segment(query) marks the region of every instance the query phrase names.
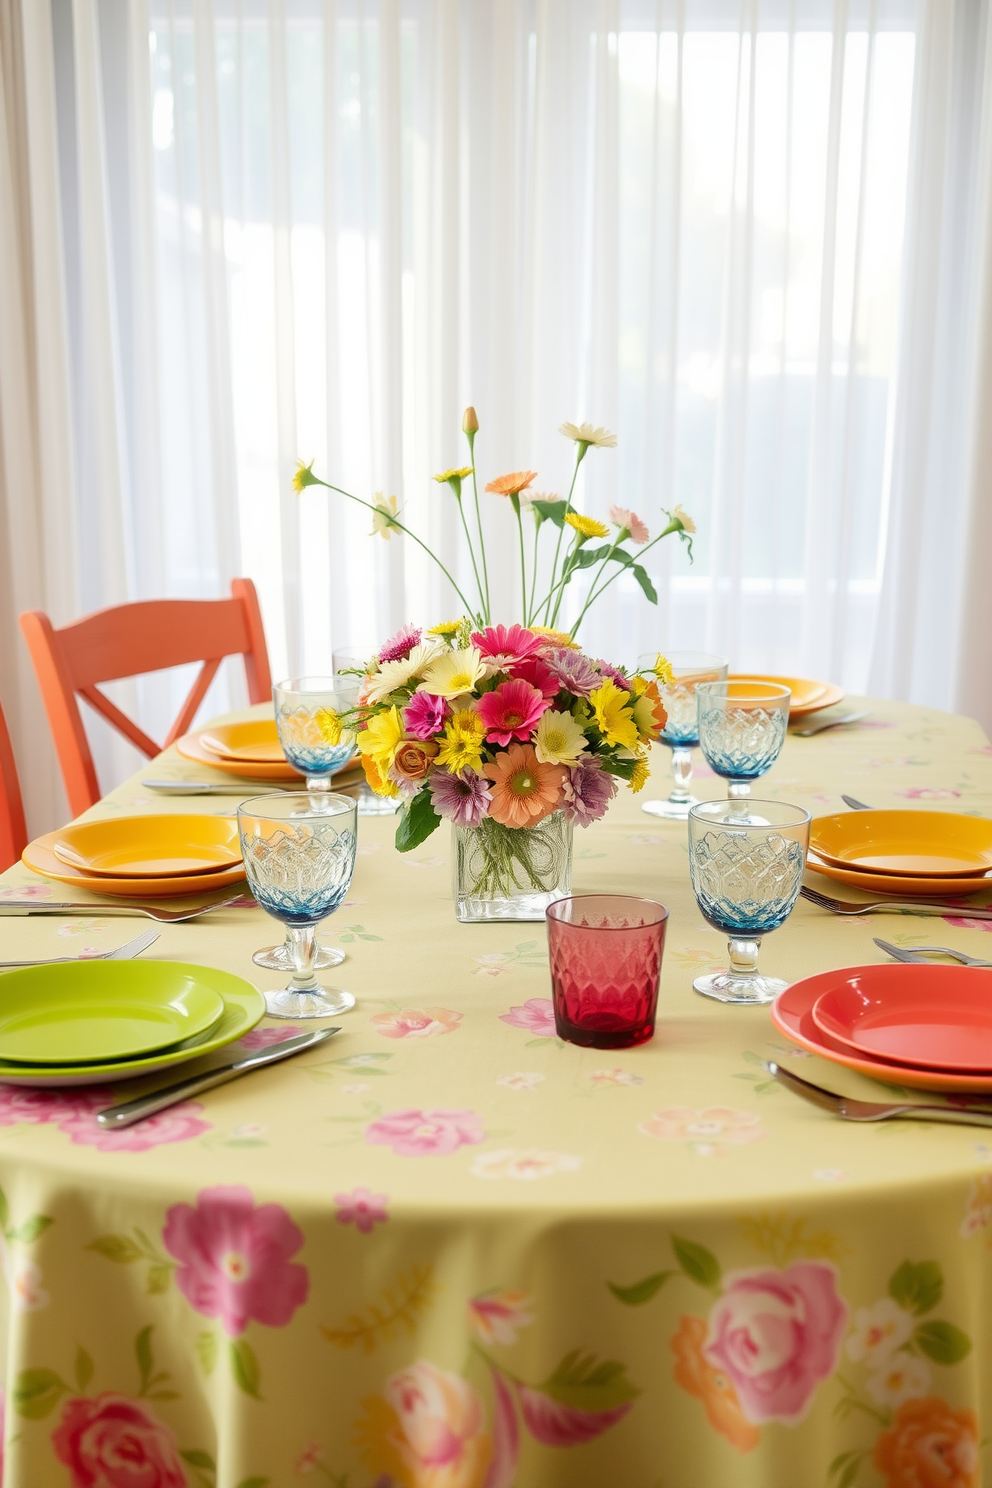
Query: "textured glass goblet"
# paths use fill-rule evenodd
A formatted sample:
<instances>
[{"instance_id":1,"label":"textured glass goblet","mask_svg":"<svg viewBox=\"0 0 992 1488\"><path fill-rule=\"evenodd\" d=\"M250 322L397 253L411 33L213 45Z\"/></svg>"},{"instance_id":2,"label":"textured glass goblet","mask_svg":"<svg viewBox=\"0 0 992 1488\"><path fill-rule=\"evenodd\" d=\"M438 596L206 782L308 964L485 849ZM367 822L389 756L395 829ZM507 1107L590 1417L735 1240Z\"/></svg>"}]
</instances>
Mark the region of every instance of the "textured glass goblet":
<instances>
[{"instance_id":1,"label":"textured glass goblet","mask_svg":"<svg viewBox=\"0 0 992 1488\"><path fill-rule=\"evenodd\" d=\"M654 1034L660 971L669 911L653 900L614 895L596 895L565 897L548 906L547 919L555 1025L559 1037L579 1045L603 1049L631 1047L649 1040Z\"/></svg>"},{"instance_id":2,"label":"textured glass goblet","mask_svg":"<svg viewBox=\"0 0 992 1488\"><path fill-rule=\"evenodd\" d=\"M315 927L345 901L353 876L357 842L357 805L353 798L335 793L326 793L315 810L310 794L281 793L247 799L238 808L241 848L249 885L260 907L287 927L294 971L287 988L265 995L267 1010L271 1016L296 1019L335 1016L354 1006L355 998L346 991L320 986L313 971L316 951Z\"/></svg>"},{"instance_id":3,"label":"textured glass goblet","mask_svg":"<svg viewBox=\"0 0 992 1488\"><path fill-rule=\"evenodd\" d=\"M359 688L371 650L366 652L350 647L332 652L332 661L336 686ZM393 814L399 809L401 802L398 798L377 795L363 778L359 786L358 803L359 816Z\"/></svg>"},{"instance_id":4,"label":"textured glass goblet","mask_svg":"<svg viewBox=\"0 0 992 1488\"><path fill-rule=\"evenodd\" d=\"M672 749L671 765L674 784L670 796L665 800L652 799L642 803L642 809L650 815L672 819L685 819L696 800L689 790L692 773L692 749L698 742L696 687L701 683L727 679L728 663L724 658L706 652L673 652L666 655L674 674L673 682L658 688L668 716L666 726L659 741ZM651 671L655 662L655 656L640 656L636 667L639 673Z\"/></svg>"},{"instance_id":5,"label":"textured glass goblet","mask_svg":"<svg viewBox=\"0 0 992 1488\"><path fill-rule=\"evenodd\" d=\"M751 781L767 773L780 754L788 726L791 695L789 687L767 682L737 679L700 683L696 688L699 743L705 758L714 772L728 780L728 797L738 801L750 795Z\"/></svg>"},{"instance_id":6,"label":"textured glass goblet","mask_svg":"<svg viewBox=\"0 0 992 1488\"><path fill-rule=\"evenodd\" d=\"M784 981L759 975L757 968L762 935L779 928L794 908L801 886L808 844L810 813L803 808L783 803L753 800L746 802L747 817L741 820L738 801L699 802L689 812L689 857L692 886L701 912L708 923L729 936L730 971L701 976L692 983L697 992L724 1002L758 1004L771 1002L788 984Z\"/></svg>"}]
</instances>

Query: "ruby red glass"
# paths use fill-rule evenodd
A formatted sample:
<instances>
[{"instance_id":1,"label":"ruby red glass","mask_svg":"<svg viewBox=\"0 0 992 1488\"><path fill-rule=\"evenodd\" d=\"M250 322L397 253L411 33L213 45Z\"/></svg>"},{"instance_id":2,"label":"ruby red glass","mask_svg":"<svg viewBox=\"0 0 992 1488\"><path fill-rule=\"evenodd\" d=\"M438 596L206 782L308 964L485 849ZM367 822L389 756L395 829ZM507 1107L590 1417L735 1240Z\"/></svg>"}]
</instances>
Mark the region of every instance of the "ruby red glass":
<instances>
[{"instance_id":1,"label":"ruby red glass","mask_svg":"<svg viewBox=\"0 0 992 1488\"><path fill-rule=\"evenodd\" d=\"M547 911L554 1014L558 1037L576 1044L603 1049L629 1047L648 1041L654 1034L660 972L668 913L664 907L651 900L615 895L579 895L555 901Z\"/></svg>"}]
</instances>

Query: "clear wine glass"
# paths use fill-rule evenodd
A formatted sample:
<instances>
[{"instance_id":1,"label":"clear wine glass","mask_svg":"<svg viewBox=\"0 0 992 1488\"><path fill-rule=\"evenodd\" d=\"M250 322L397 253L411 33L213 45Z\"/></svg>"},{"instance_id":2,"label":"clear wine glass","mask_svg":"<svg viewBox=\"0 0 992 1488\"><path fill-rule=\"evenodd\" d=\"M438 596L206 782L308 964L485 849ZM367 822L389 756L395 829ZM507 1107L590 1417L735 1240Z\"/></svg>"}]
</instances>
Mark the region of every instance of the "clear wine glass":
<instances>
[{"instance_id":1,"label":"clear wine glass","mask_svg":"<svg viewBox=\"0 0 992 1488\"><path fill-rule=\"evenodd\" d=\"M689 813L689 856L691 881L700 911L709 924L728 936L730 970L702 976L692 982L697 993L728 1003L763 1004L772 1001L788 984L784 981L758 974L758 956L763 935L779 928L791 913L800 892L808 845L810 813L803 808L784 803L749 800L745 821L736 814L740 803L728 800L694 804Z\"/></svg>"},{"instance_id":2,"label":"clear wine glass","mask_svg":"<svg viewBox=\"0 0 992 1488\"><path fill-rule=\"evenodd\" d=\"M293 971L287 987L265 995L267 1010L271 1016L296 1019L336 1016L354 1006L355 999L348 991L320 986L315 976L316 926L343 903L350 887L355 863L357 840L357 803L353 798L332 792L323 795L316 809L310 794L280 793L247 799L237 807L242 854L250 887L259 906L287 927Z\"/></svg>"},{"instance_id":3,"label":"clear wine glass","mask_svg":"<svg viewBox=\"0 0 992 1488\"><path fill-rule=\"evenodd\" d=\"M361 680L359 673L364 673L371 652L365 653L353 648L332 651L332 662L336 685L359 688ZM358 805L359 816L394 814L402 804L398 798L377 795L363 778L359 786Z\"/></svg>"},{"instance_id":4,"label":"clear wine glass","mask_svg":"<svg viewBox=\"0 0 992 1488\"><path fill-rule=\"evenodd\" d=\"M751 781L765 774L780 755L788 726L791 691L785 685L737 677L731 680L705 682L696 686L699 743L705 758L715 773L727 779L729 800L742 802L750 795ZM741 819L746 819L746 807L740 806Z\"/></svg>"},{"instance_id":5,"label":"clear wine glass","mask_svg":"<svg viewBox=\"0 0 992 1488\"><path fill-rule=\"evenodd\" d=\"M671 765L674 784L670 796L665 800L652 799L642 803L642 809L649 814L659 817L684 820L696 799L689 790L692 773L692 749L698 742L696 687L701 683L726 679L728 672L728 661L711 653L686 651L666 654L674 675L672 683L658 687L668 716L666 726L659 741L672 749ZM645 655L638 659L637 669L640 674L652 671L655 663L655 655Z\"/></svg>"}]
</instances>

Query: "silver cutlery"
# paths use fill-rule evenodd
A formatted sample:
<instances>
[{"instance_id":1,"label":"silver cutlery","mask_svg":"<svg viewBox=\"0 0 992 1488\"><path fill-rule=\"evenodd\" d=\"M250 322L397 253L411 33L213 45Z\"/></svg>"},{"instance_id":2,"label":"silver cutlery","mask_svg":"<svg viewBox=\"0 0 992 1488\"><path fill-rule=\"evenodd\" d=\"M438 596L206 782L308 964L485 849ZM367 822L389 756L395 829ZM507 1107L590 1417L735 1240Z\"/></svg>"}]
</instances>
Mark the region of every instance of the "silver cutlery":
<instances>
[{"instance_id":1,"label":"silver cutlery","mask_svg":"<svg viewBox=\"0 0 992 1488\"><path fill-rule=\"evenodd\" d=\"M868 710L848 714L841 717L819 721L797 730L792 730L796 734L803 737L809 737L830 729L856 723L868 716Z\"/></svg>"},{"instance_id":2,"label":"silver cutlery","mask_svg":"<svg viewBox=\"0 0 992 1488\"><path fill-rule=\"evenodd\" d=\"M837 914L854 916L872 913L884 913L943 916L950 913L958 917L980 920L992 920L992 907L974 907L937 900L917 902L899 899L887 901L860 903L832 898L804 884L800 891L801 896L810 903Z\"/></svg>"},{"instance_id":3,"label":"silver cutlery","mask_svg":"<svg viewBox=\"0 0 992 1488\"><path fill-rule=\"evenodd\" d=\"M240 894L202 907L183 911L126 903L44 902L29 900L0 900L0 916L89 914L101 918L108 916L143 916L161 923L175 923L192 920L235 903Z\"/></svg>"},{"instance_id":4,"label":"silver cutlery","mask_svg":"<svg viewBox=\"0 0 992 1488\"><path fill-rule=\"evenodd\" d=\"M171 1106L253 1070L316 1047L341 1030L336 1026L292 1037L230 1064L174 1083L150 1094L106 1108L98 1113L96 1119L102 1127L116 1130L133 1124Z\"/></svg>"},{"instance_id":5,"label":"silver cutlery","mask_svg":"<svg viewBox=\"0 0 992 1488\"><path fill-rule=\"evenodd\" d=\"M78 961L103 960L122 960L135 958L160 938L158 931L146 931L116 949L83 956L71 956L0 961L0 969L13 969L27 967L55 965Z\"/></svg>"},{"instance_id":6,"label":"silver cutlery","mask_svg":"<svg viewBox=\"0 0 992 1488\"><path fill-rule=\"evenodd\" d=\"M939 955L949 957L966 966L984 968L992 968L992 961L972 957L952 948L940 947L923 947L901 948L876 937L873 942L883 951L899 961L909 964L929 964L928 957L932 955Z\"/></svg>"},{"instance_id":7,"label":"silver cutlery","mask_svg":"<svg viewBox=\"0 0 992 1488\"><path fill-rule=\"evenodd\" d=\"M766 1065L768 1072L782 1085L813 1104L845 1119L857 1122L875 1122L895 1118L902 1118L992 1127L992 1105L986 1103L972 1105L961 1099L954 1105L926 1105L901 1102L889 1104L851 1099L826 1090L803 1079L770 1060Z\"/></svg>"},{"instance_id":8,"label":"silver cutlery","mask_svg":"<svg viewBox=\"0 0 992 1488\"><path fill-rule=\"evenodd\" d=\"M841 798L844 803L851 809L857 811L872 810L873 808L862 802L852 796L844 794Z\"/></svg>"},{"instance_id":9,"label":"silver cutlery","mask_svg":"<svg viewBox=\"0 0 992 1488\"><path fill-rule=\"evenodd\" d=\"M271 781L245 781L240 784L234 783L230 786L198 781L174 781L140 780L139 786L162 794L180 796L195 795L247 796L261 792L274 793L281 791L292 793L297 789L291 786L283 786ZM301 780L300 789L305 789Z\"/></svg>"}]
</instances>

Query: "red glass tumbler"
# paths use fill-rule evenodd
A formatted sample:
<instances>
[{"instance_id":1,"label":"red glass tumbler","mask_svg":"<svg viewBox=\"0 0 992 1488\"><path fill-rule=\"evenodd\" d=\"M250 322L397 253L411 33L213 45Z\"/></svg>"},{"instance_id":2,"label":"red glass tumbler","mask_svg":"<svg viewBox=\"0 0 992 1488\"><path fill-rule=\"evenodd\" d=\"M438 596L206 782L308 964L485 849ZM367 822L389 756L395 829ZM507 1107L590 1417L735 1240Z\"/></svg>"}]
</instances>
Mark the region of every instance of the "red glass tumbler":
<instances>
[{"instance_id":1,"label":"red glass tumbler","mask_svg":"<svg viewBox=\"0 0 992 1488\"><path fill-rule=\"evenodd\" d=\"M648 1041L654 1034L659 981L668 911L652 900L615 895L582 895L560 899L549 906L546 915L549 942L554 1014L558 1037L576 1044L603 1049L630 1047Z\"/></svg>"}]
</instances>

